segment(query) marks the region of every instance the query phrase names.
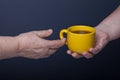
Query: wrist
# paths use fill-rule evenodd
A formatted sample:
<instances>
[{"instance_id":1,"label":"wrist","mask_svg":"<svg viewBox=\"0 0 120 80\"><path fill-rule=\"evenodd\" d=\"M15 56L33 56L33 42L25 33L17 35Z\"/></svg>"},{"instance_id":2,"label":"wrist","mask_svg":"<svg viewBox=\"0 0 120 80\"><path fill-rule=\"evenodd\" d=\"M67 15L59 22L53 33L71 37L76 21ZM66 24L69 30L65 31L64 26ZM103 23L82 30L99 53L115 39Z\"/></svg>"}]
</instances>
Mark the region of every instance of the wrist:
<instances>
[{"instance_id":1,"label":"wrist","mask_svg":"<svg viewBox=\"0 0 120 80\"><path fill-rule=\"evenodd\" d=\"M18 39L17 41L16 37L4 36L6 37L1 36L0 39L0 59L4 59L8 58L17 57L18 55Z\"/></svg>"},{"instance_id":2,"label":"wrist","mask_svg":"<svg viewBox=\"0 0 120 80\"><path fill-rule=\"evenodd\" d=\"M15 51L17 54L20 52L20 48L19 50L20 45L18 37L16 37L18 36L14 37L16 42L16 46Z\"/></svg>"},{"instance_id":3,"label":"wrist","mask_svg":"<svg viewBox=\"0 0 120 80\"><path fill-rule=\"evenodd\" d=\"M17 37L15 36L16 37L11 37L11 40L14 40L10 42L13 44L11 45L13 45L10 51L12 57L18 57L19 51L19 43Z\"/></svg>"},{"instance_id":4,"label":"wrist","mask_svg":"<svg viewBox=\"0 0 120 80\"><path fill-rule=\"evenodd\" d=\"M112 34L110 33L112 33L111 28L111 26L104 24L100 24L94 28L96 28L96 30L99 30L105 33L108 37L109 41L113 40Z\"/></svg>"},{"instance_id":5,"label":"wrist","mask_svg":"<svg viewBox=\"0 0 120 80\"><path fill-rule=\"evenodd\" d=\"M17 46L16 50L18 58L20 55L21 57L20 53L21 54L23 50L23 45L22 47L23 44L21 42L21 37L19 35L15 37L17 42Z\"/></svg>"}]
</instances>

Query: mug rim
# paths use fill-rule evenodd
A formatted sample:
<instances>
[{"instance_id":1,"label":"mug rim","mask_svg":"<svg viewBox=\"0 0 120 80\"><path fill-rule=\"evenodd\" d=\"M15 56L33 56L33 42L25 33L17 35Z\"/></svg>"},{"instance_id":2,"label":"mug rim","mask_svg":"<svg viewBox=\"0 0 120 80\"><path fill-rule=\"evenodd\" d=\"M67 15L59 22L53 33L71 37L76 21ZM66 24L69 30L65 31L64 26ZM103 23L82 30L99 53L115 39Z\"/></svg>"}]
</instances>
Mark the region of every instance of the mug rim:
<instances>
[{"instance_id":1,"label":"mug rim","mask_svg":"<svg viewBox=\"0 0 120 80\"><path fill-rule=\"evenodd\" d=\"M81 25L73 25L75 26L71 26L67 28L68 32L72 33L70 34L81 35L91 35L95 33L96 32L95 28L91 27L93 26ZM93 31L89 31L91 32L87 34L79 34L73 33L69 30L74 27L77 27L88 28L92 30Z\"/></svg>"}]
</instances>

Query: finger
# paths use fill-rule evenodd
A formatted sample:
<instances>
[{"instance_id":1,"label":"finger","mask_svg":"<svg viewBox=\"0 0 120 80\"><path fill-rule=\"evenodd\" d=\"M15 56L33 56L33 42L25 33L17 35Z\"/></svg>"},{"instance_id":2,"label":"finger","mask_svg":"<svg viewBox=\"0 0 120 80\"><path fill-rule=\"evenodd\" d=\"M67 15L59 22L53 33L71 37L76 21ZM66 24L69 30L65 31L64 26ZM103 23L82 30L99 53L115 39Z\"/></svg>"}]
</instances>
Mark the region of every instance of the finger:
<instances>
[{"instance_id":1,"label":"finger","mask_svg":"<svg viewBox=\"0 0 120 80\"><path fill-rule=\"evenodd\" d=\"M77 58L83 57L81 56L83 55L79 55L78 53L72 53L72 57Z\"/></svg>"},{"instance_id":2,"label":"finger","mask_svg":"<svg viewBox=\"0 0 120 80\"><path fill-rule=\"evenodd\" d=\"M98 50L97 52L95 48L91 48L89 51L93 53L94 55L97 54Z\"/></svg>"},{"instance_id":3,"label":"finger","mask_svg":"<svg viewBox=\"0 0 120 80\"><path fill-rule=\"evenodd\" d=\"M93 57L94 55L88 52L83 52L82 56L83 55L85 58L89 58L88 59Z\"/></svg>"},{"instance_id":4,"label":"finger","mask_svg":"<svg viewBox=\"0 0 120 80\"><path fill-rule=\"evenodd\" d=\"M52 48L58 48L64 45L66 40L67 39L63 39L61 40L54 40L50 41L50 39L47 43L47 47Z\"/></svg>"},{"instance_id":5,"label":"finger","mask_svg":"<svg viewBox=\"0 0 120 80\"><path fill-rule=\"evenodd\" d=\"M98 45L94 48L90 48L92 49L88 50L94 54L98 54L96 53L100 52L103 47L102 45Z\"/></svg>"},{"instance_id":6,"label":"finger","mask_svg":"<svg viewBox=\"0 0 120 80\"><path fill-rule=\"evenodd\" d=\"M100 39L100 41L99 39L95 45L95 47L90 49L90 51L94 54L96 54L102 50L107 43L104 39Z\"/></svg>"},{"instance_id":7,"label":"finger","mask_svg":"<svg viewBox=\"0 0 120 80\"><path fill-rule=\"evenodd\" d=\"M90 52L95 55L95 53L96 55L98 51L95 50L95 48L90 48L89 52Z\"/></svg>"},{"instance_id":8,"label":"finger","mask_svg":"<svg viewBox=\"0 0 120 80\"><path fill-rule=\"evenodd\" d=\"M71 50L67 50L67 54L71 55L72 53L72 51Z\"/></svg>"},{"instance_id":9,"label":"finger","mask_svg":"<svg viewBox=\"0 0 120 80\"><path fill-rule=\"evenodd\" d=\"M37 31L33 31L33 33L40 37L46 37L50 36L53 32L53 30L52 29L48 29L48 30Z\"/></svg>"}]
</instances>

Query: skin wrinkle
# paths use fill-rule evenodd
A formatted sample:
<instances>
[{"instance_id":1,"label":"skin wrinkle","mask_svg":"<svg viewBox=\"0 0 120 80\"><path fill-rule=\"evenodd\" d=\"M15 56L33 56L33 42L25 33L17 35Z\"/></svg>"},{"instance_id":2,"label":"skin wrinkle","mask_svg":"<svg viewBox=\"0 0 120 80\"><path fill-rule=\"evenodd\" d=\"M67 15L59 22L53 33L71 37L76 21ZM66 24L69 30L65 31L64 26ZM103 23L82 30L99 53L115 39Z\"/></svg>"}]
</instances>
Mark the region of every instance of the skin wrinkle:
<instances>
[{"instance_id":1,"label":"skin wrinkle","mask_svg":"<svg viewBox=\"0 0 120 80\"><path fill-rule=\"evenodd\" d=\"M52 29L48 29L50 30L34 31L32 31L24 33L22 33L14 37L10 36L6 37L7 36L0 36L0 59L5 59L15 57L23 57L32 59L36 59L45 58L53 54L57 49L65 44L65 39L59 40L47 40L43 38L50 36L50 34L51 36L53 32ZM51 48L57 48L53 50Z\"/></svg>"}]
</instances>

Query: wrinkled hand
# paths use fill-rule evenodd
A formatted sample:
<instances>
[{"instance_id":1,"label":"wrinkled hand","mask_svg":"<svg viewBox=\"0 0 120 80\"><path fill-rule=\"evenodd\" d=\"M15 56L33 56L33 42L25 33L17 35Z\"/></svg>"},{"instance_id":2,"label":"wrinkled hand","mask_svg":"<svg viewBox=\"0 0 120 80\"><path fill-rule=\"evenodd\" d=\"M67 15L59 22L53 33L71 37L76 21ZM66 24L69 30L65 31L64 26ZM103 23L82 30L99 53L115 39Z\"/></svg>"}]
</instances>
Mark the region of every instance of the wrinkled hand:
<instances>
[{"instance_id":1,"label":"wrinkled hand","mask_svg":"<svg viewBox=\"0 0 120 80\"><path fill-rule=\"evenodd\" d=\"M67 53L68 54L75 58L85 57L86 58L91 58L102 50L109 41L109 37L108 34L100 30L96 29L95 40L95 47L94 48L90 48L88 52L84 52L80 54L82 55L80 55L77 53L71 52L73 51L68 50Z\"/></svg>"},{"instance_id":2,"label":"wrinkled hand","mask_svg":"<svg viewBox=\"0 0 120 80\"><path fill-rule=\"evenodd\" d=\"M47 37L51 35L53 31L50 29L49 30L35 31L33 31L21 34L18 36L17 37L17 38L19 42L19 51L18 55L21 57L31 58L34 59L45 58L51 55L60 47L64 45L65 41L65 39L61 40L47 40L43 38Z\"/></svg>"}]
</instances>

